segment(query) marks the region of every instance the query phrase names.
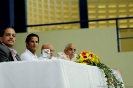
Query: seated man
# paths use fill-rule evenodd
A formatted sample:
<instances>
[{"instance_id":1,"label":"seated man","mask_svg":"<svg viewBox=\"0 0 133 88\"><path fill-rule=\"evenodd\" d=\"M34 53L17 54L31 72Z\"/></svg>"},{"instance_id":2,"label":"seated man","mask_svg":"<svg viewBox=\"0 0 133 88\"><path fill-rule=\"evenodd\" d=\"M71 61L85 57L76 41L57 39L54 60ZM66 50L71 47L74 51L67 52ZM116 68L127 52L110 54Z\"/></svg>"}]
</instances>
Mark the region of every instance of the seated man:
<instances>
[{"instance_id":1,"label":"seated man","mask_svg":"<svg viewBox=\"0 0 133 88\"><path fill-rule=\"evenodd\" d=\"M64 50L64 52L58 52L57 54L57 58L62 59L73 61L76 59L76 54L75 53L76 49L74 45L72 43L68 43L70 44L67 44Z\"/></svg>"},{"instance_id":2,"label":"seated man","mask_svg":"<svg viewBox=\"0 0 133 88\"><path fill-rule=\"evenodd\" d=\"M40 60L47 59L55 59L57 58L53 57L54 51L54 49L52 45L50 44L43 44L41 50L41 54L39 58Z\"/></svg>"},{"instance_id":3,"label":"seated man","mask_svg":"<svg viewBox=\"0 0 133 88\"><path fill-rule=\"evenodd\" d=\"M14 29L9 27L1 31L0 36L0 62L16 61L21 61L21 60L18 54L17 55L17 51L14 49L13 48L14 45L16 41L16 34Z\"/></svg>"},{"instance_id":4,"label":"seated man","mask_svg":"<svg viewBox=\"0 0 133 88\"><path fill-rule=\"evenodd\" d=\"M26 51L23 53L22 53L20 57L22 61L27 61L38 60L37 56L36 55L36 50L38 49L39 41L39 36L36 34L32 33L28 35L25 40L26 47Z\"/></svg>"}]
</instances>

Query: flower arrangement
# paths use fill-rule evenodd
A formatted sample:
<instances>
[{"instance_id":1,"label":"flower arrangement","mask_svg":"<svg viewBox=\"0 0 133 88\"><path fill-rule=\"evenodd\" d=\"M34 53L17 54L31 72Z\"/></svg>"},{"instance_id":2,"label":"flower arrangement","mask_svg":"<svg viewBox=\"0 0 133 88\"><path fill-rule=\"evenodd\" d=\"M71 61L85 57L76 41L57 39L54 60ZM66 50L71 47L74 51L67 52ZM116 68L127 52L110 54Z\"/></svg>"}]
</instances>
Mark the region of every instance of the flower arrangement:
<instances>
[{"instance_id":1,"label":"flower arrangement","mask_svg":"<svg viewBox=\"0 0 133 88\"><path fill-rule=\"evenodd\" d=\"M116 88L123 88L122 85L123 83L118 81L117 79L110 68L106 65L100 62L100 61L97 55L92 52L88 51L84 51L80 53L79 53L76 58L75 62L84 64L89 65L96 66L103 70L105 74L105 76L107 79L107 84L108 88L110 88L112 86L113 87L114 86Z\"/></svg>"}]
</instances>

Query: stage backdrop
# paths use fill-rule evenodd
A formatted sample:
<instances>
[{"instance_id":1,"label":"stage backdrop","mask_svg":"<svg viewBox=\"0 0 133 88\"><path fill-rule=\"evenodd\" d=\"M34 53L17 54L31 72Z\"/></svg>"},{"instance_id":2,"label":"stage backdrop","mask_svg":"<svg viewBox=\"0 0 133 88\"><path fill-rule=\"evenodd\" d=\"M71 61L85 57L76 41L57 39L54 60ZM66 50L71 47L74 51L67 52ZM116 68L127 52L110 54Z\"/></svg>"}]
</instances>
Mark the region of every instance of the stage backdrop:
<instances>
[{"instance_id":1,"label":"stage backdrop","mask_svg":"<svg viewBox=\"0 0 133 88\"><path fill-rule=\"evenodd\" d=\"M75 45L77 48L76 54L84 50L89 50L93 52L98 55L101 61L102 62L108 65L110 68L115 69L120 69L122 74L123 79L125 86L131 87L132 86L133 88L133 69L132 71L133 63L133 52L122 52L118 53L117 46L116 28L115 27L111 27L109 28L103 28L89 29L75 30L67 30L43 32L36 32L36 34L38 34L40 38L39 47L37 51L37 55L39 56L41 52L41 48L42 44L46 43L50 43L54 46L55 52L54 56L55 55L56 57L56 53L64 50L66 44L71 43L75 44ZM17 39L16 43L14 47L18 52L19 55L21 55L25 50L26 49L25 44L25 40L26 36L30 33L18 33L17 35Z\"/></svg>"}]
</instances>

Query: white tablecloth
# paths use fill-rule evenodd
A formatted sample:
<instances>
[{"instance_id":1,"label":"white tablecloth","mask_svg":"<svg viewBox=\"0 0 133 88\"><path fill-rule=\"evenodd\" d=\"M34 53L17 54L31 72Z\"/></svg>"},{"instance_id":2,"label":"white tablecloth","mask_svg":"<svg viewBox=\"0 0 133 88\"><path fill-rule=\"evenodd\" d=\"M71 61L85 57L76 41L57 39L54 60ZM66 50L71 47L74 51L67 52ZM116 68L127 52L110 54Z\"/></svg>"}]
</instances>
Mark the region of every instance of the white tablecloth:
<instances>
[{"instance_id":1,"label":"white tablecloth","mask_svg":"<svg viewBox=\"0 0 133 88\"><path fill-rule=\"evenodd\" d=\"M85 65L69 61L65 60L56 59L54 60L49 60L31 61L27 61L11 62L6 62L0 63L0 88L105 88L106 84L104 74L98 67Z\"/></svg>"}]
</instances>

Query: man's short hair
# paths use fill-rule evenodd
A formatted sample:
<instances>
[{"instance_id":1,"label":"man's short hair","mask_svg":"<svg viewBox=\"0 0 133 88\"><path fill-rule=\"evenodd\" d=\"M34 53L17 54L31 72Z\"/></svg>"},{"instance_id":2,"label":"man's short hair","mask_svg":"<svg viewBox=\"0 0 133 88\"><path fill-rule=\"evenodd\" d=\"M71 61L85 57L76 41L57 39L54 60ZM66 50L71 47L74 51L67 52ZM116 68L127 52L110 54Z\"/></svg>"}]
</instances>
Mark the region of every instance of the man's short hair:
<instances>
[{"instance_id":1,"label":"man's short hair","mask_svg":"<svg viewBox=\"0 0 133 88\"><path fill-rule=\"evenodd\" d=\"M37 37L38 39L38 44L39 42L39 36L36 34L32 33L28 35L25 41L26 42L28 43L29 42L31 37Z\"/></svg>"},{"instance_id":2,"label":"man's short hair","mask_svg":"<svg viewBox=\"0 0 133 88\"><path fill-rule=\"evenodd\" d=\"M0 35L0 37L3 37L4 34L6 29L10 28L14 30L15 31L14 29L10 27L6 27L5 29L1 30Z\"/></svg>"},{"instance_id":3,"label":"man's short hair","mask_svg":"<svg viewBox=\"0 0 133 88\"><path fill-rule=\"evenodd\" d=\"M67 50L68 46L73 43L69 43L65 46L65 50Z\"/></svg>"}]
</instances>

